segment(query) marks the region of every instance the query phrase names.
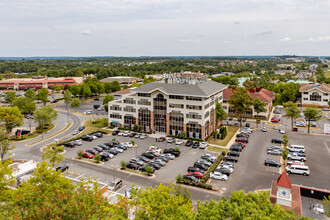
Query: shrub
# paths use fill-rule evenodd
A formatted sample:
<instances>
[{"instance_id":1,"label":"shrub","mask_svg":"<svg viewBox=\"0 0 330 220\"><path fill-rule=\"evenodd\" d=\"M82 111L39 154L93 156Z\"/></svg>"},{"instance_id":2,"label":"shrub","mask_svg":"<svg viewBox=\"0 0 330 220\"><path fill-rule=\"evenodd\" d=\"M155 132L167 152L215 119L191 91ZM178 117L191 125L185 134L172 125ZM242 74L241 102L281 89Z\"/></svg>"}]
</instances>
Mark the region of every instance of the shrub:
<instances>
[{"instance_id":1,"label":"shrub","mask_svg":"<svg viewBox=\"0 0 330 220\"><path fill-rule=\"evenodd\" d=\"M94 157L94 160L97 162L95 163L99 163L101 160L101 156L98 154L97 153Z\"/></svg>"},{"instance_id":2,"label":"shrub","mask_svg":"<svg viewBox=\"0 0 330 220\"><path fill-rule=\"evenodd\" d=\"M176 151L180 152L180 148L179 147L175 147L175 151Z\"/></svg>"},{"instance_id":3,"label":"shrub","mask_svg":"<svg viewBox=\"0 0 330 220\"><path fill-rule=\"evenodd\" d=\"M116 138L113 138L112 141L116 141Z\"/></svg>"},{"instance_id":4,"label":"shrub","mask_svg":"<svg viewBox=\"0 0 330 220\"><path fill-rule=\"evenodd\" d=\"M109 129L114 129L114 126L108 126Z\"/></svg>"},{"instance_id":5,"label":"shrub","mask_svg":"<svg viewBox=\"0 0 330 220\"><path fill-rule=\"evenodd\" d=\"M150 166L146 166L145 169L145 170L148 175L149 176L152 172L152 168Z\"/></svg>"},{"instance_id":6,"label":"shrub","mask_svg":"<svg viewBox=\"0 0 330 220\"><path fill-rule=\"evenodd\" d=\"M182 174L178 174L176 178L176 182L178 183L182 183L183 181L183 175Z\"/></svg>"},{"instance_id":7,"label":"shrub","mask_svg":"<svg viewBox=\"0 0 330 220\"><path fill-rule=\"evenodd\" d=\"M121 162L121 168L124 169L126 168L126 163L123 159Z\"/></svg>"},{"instance_id":8,"label":"shrub","mask_svg":"<svg viewBox=\"0 0 330 220\"><path fill-rule=\"evenodd\" d=\"M135 145L135 141L132 140L131 143L133 145Z\"/></svg>"},{"instance_id":9,"label":"shrub","mask_svg":"<svg viewBox=\"0 0 330 220\"><path fill-rule=\"evenodd\" d=\"M83 157L84 153L82 150L79 150L77 153L78 159L81 159Z\"/></svg>"}]
</instances>

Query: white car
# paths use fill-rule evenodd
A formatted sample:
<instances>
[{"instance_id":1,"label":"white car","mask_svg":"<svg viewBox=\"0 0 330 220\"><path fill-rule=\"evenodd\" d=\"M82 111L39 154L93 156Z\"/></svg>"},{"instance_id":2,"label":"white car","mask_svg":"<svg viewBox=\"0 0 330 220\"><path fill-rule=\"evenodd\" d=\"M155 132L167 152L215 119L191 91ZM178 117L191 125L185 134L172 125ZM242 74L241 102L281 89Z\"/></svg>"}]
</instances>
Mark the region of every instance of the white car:
<instances>
[{"instance_id":1,"label":"white car","mask_svg":"<svg viewBox=\"0 0 330 220\"><path fill-rule=\"evenodd\" d=\"M296 152L292 153L289 153L288 155L288 159L291 160L295 160L306 161L306 156L300 153Z\"/></svg>"},{"instance_id":2,"label":"white car","mask_svg":"<svg viewBox=\"0 0 330 220\"><path fill-rule=\"evenodd\" d=\"M267 132L267 127L263 127L262 130L262 132Z\"/></svg>"},{"instance_id":3,"label":"white car","mask_svg":"<svg viewBox=\"0 0 330 220\"><path fill-rule=\"evenodd\" d=\"M224 181L228 180L228 176L219 172L214 172L210 174L210 178L218 180L224 180Z\"/></svg>"},{"instance_id":4,"label":"white car","mask_svg":"<svg viewBox=\"0 0 330 220\"><path fill-rule=\"evenodd\" d=\"M161 153L161 149L155 146L150 146L149 149L151 151L158 152L156 153Z\"/></svg>"},{"instance_id":5,"label":"white car","mask_svg":"<svg viewBox=\"0 0 330 220\"><path fill-rule=\"evenodd\" d=\"M203 155L202 153L202 156L206 156L212 158L210 159L216 160L217 158L217 157L208 153L204 153Z\"/></svg>"},{"instance_id":6,"label":"white car","mask_svg":"<svg viewBox=\"0 0 330 220\"><path fill-rule=\"evenodd\" d=\"M240 131L243 132L253 133L253 130L251 128L245 127L244 128L240 128Z\"/></svg>"},{"instance_id":7,"label":"white car","mask_svg":"<svg viewBox=\"0 0 330 220\"><path fill-rule=\"evenodd\" d=\"M124 150L118 147L117 147L112 148L116 150L120 153L123 153L124 151Z\"/></svg>"},{"instance_id":8,"label":"white car","mask_svg":"<svg viewBox=\"0 0 330 220\"><path fill-rule=\"evenodd\" d=\"M184 143L185 142L181 139L177 139L176 141L176 145L180 145Z\"/></svg>"},{"instance_id":9,"label":"white car","mask_svg":"<svg viewBox=\"0 0 330 220\"><path fill-rule=\"evenodd\" d=\"M82 141L80 140L75 140L73 141L76 145L81 146L82 145Z\"/></svg>"},{"instance_id":10,"label":"white car","mask_svg":"<svg viewBox=\"0 0 330 220\"><path fill-rule=\"evenodd\" d=\"M130 133L129 131L124 131L123 134L124 137L128 137Z\"/></svg>"},{"instance_id":11,"label":"white car","mask_svg":"<svg viewBox=\"0 0 330 220\"><path fill-rule=\"evenodd\" d=\"M134 147L132 146L134 145L130 142L123 142L122 145L128 148Z\"/></svg>"},{"instance_id":12,"label":"white car","mask_svg":"<svg viewBox=\"0 0 330 220\"><path fill-rule=\"evenodd\" d=\"M72 134L72 135L76 135L80 132L78 130L74 130Z\"/></svg>"},{"instance_id":13,"label":"white car","mask_svg":"<svg viewBox=\"0 0 330 220\"><path fill-rule=\"evenodd\" d=\"M97 136L93 135L90 136L94 139L92 140L96 140L97 138Z\"/></svg>"},{"instance_id":14,"label":"white car","mask_svg":"<svg viewBox=\"0 0 330 220\"><path fill-rule=\"evenodd\" d=\"M148 137L148 135L146 134L141 134L139 138L142 139L144 139Z\"/></svg>"},{"instance_id":15,"label":"white car","mask_svg":"<svg viewBox=\"0 0 330 220\"><path fill-rule=\"evenodd\" d=\"M208 145L208 143L206 142L201 142L200 145L200 149L205 149Z\"/></svg>"},{"instance_id":16,"label":"white car","mask_svg":"<svg viewBox=\"0 0 330 220\"><path fill-rule=\"evenodd\" d=\"M274 130L279 130L279 126L275 125L277 126L274 126Z\"/></svg>"},{"instance_id":17,"label":"white car","mask_svg":"<svg viewBox=\"0 0 330 220\"><path fill-rule=\"evenodd\" d=\"M116 135L120 136L123 136L123 132L120 132Z\"/></svg>"},{"instance_id":18,"label":"white car","mask_svg":"<svg viewBox=\"0 0 330 220\"><path fill-rule=\"evenodd\" d=\"M165 153L167 154L162 154L159 156L164 156L170 158L168 159L174 160L175 158L175 156L174 155L170 153Z\"/></svg>"},{"instance_id":19,"label":"white car","mask_svg":"<svg viewBox=\"0 0 330 220\"><path fill-rule=\"evenodd\" d=\"M284 129L280 129L279 133L280 131L280 134L285 134L285 130Z\"/></svg>"},{"instance_id":20,"label":"white car","mask_svg":"<svg viewBox=\"0 0 330 220\"><path fill-rule=\"evenodd\" d=\"M218 167L218 169L223 168L225 168L229 170L231 174L232 172L233 174L233 168L228 165L222 164Z\"/></svg>"}]
</instances>

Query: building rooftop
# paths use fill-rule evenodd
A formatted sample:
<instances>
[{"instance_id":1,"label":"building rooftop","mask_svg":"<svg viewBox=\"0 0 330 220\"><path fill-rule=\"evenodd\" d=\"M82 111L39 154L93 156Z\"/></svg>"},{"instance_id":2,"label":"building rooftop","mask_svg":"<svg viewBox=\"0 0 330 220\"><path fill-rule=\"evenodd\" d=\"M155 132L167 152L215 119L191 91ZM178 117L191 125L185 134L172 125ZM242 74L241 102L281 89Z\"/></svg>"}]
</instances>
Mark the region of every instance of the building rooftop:
<instances>
[{"instance_id":1,"label":"building rooftop","mask_svg":"<svg viewBox=\"0 0 330 220\"><path fill-rule=\"evenodd\" d=\"M274 93L271 91L261 88L255 88L253 89L249 89L249 94L251 95L252 99L256 99L258 98L264 102L268 103L272 103L272 102L275 98ZM231 94L234 89L232 88L230 89L225 89L223 92L223 99L225 100L229 100Z\"/></svg>"},{"instance_id":2,"label":"building rooftop","mask_svg":"<svg viewBox=\"0 0 330 220\"><path fill-rule=\"evenodd\" d=\"M277 182L277 186L288 188L291 188L292 184L291 180L290 179L286 173L287 172L283 172L279 178L278 178Z\"/></svg>"},{"instance_id":3,"label":"building rooftop","mask_svg":"<svg viewBox=\"0 0 330 220\"><path fill-rule=\"evenodd\" d=\"M130 91L134 89L131 88L127 88L129 89L125 89L111 93L114 95L122 95L129 94L133 91Z\"/></svg>"},{"instance_id":4,"label":"building rooftop","mask_svg":"<svg viewBox=\"0 0 330 220\"><path fill-rule=\"evenodd\" d=\"M117 77L109 77L99 80L102 82L111 82L118 81L120 83L132 83L136 81L137 82L142 82L143 80L143 79L135 77L119 76L115 76Z\"/></svg>"},{"instance_id":5,"label":"building rooftop","mask_svg":"<svg viewBox=\"0 0 330 220\"><path fill-rule=\"evenodd\" d=\"M156 83L156 82L145 84L135 89L134 92L141 93L148 93L152 92L156 90L159 90L169 95L185 95L190 96L207 97L221 90L226 88L227 86L224 85L211 80L210 80L197 84L178 84L160 83Z\"/></svg>"},{"instance_id":6,"label":"building rooftop","mask_svg":"<svg viewBox=\"0 0 330 220\"><path fill-rule=\"evenodd\" d=\"M316 88L317 89L323 92L327 92L326 93L330 92L330 84L325 84L312 83L308 84L301 84L301 86L299 92L307 92L311 90Z\"/></svg>"}]
</instances>

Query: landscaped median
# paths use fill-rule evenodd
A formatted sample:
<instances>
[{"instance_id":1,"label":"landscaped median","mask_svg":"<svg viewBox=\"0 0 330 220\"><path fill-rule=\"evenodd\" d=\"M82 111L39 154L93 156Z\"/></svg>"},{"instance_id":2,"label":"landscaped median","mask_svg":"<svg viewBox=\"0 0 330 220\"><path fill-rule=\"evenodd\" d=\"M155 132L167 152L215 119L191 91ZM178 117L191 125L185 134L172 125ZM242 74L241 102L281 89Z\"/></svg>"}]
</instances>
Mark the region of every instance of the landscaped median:
<instances>
[{"instance_id":1,"label":"landscaped median","mask_svg":"<svg viewBox=\"0 0 330 220\"><path fill-rule=\"evenodd\" d=\"M209 189L211 190L214 187L210 184L207 184L208 179L209 181L210 175L219 165L223 158L225 154L224 150L217 158L215 161L204 174L202 178L200 179L198 183L197 183L187 180L184 179L182 174L179 174L176 178L176 183L180 184L184 184Z\"/></svg>"},{"instance_id":2,"label":"landscaped median","mask_svg":"<svg viewBox=\"0 0 330 220\"><path fill-rule=\"evenodd\" d=\"M240 127L228 126L224 126L227 127L227 134L225 138L223 139L218 139L220 138L215 139L214 136L215 135L211 135L207 140L208 143L211 144L222 146L226 146L228 143L232 138L235 134L239 128Z\"/></svg>"},{"instance_id":3,"label":"landscaped median","mask_svg":"<svg viewBox=\"0 0 330 220\"><path fill-rule=\"evenodd\" d=\"M15 142L23 141L31 139L39 136L43 134L42 133L51 131L51 130L55 128L55 125L53 124L48 124L50 125L45 125L45 128L43 129L37 128L35 132L25 135L21 136L20 138L14 137L12 140Z\"/></svg>"}]
</instances>

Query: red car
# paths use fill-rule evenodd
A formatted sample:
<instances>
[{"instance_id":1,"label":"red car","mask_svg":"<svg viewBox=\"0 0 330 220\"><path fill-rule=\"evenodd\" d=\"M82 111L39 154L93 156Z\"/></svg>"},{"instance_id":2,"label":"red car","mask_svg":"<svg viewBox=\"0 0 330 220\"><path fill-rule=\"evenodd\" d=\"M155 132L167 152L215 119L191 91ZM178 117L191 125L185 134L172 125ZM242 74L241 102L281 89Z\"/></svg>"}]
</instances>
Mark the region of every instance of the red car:
<instances>
[{"instance_id":1,"label":"red car","mask_svg":"<svg viewBox=\"0 0 330 220\"><path fill-rule=\"evenodd\" d=\"M83 157L86 158L90 159L94 158L94 155L90 153L86 152L85 151Z\"/></svg>"},{"instance_id":2,"label":"red car","mask_svg":"<svg viewBox=\"0 0 330 220\"><path fill-rule=\"evenodd\" d=\"M202 178L204 174L198 171L194 171L196 172L190 172L187 174L193 176L197 178Z\"/></svg>"},{"instance_id":3,"label":"red car","mask_svg":"<svg viewBox=\"0 0 330 220\"><path fill-rule=\"evenodd\" d=\"M278 123L280 120L280 118L278 117L274 117L271 119L271 123L272 122Z\"/></svg>"},{"instance_id":4,"label":"red car","mask_svg":"<svg viewBox=\"0 0 330 220\"><path fill-rule=\"evenodd\" d=\"M235 141L237 142L248 143L248 138L240 137L238 139L237 137Z\"/></svg>"},{"instance_id":5,"label":"red car","mask_svg":"<svg viewBox=\"0 0 330 220\"><path fill-rule=\"evenodd\" d=\"M245 149L246 145L246 144L242 142L236 142L232 145L237 145L239 144L242 145Z\"/></svg>"}]
</instances>

